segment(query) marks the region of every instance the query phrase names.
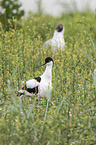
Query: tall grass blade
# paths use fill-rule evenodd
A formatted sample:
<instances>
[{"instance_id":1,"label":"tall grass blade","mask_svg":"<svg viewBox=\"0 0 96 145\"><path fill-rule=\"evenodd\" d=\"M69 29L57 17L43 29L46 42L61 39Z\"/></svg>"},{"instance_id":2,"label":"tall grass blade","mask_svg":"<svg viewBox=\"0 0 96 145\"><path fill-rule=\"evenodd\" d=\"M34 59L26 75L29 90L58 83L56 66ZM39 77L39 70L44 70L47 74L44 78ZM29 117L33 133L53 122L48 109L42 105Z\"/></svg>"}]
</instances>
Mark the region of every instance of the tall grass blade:
<instances>
[{"instance_id":1,"label":"tall grass blade","mask_svg":"<svg viewBox=\"0 0 96 145\"><path fill-rule=\"evenodd\" d=\"M96 68L94 71L94 84L96 90Z\"/></svg>"},{"instance_id":2,"label":"tall grass blade","mask_svg":"<svg viewBox=\"0 0 96 145\"><path fill-rule=\"evenodd\" d=\"M87 33L92 43L94 50L95 56L96 58L96 49L95 44L92 39L90 35Z\"/></svg>"},{"instance_id":3,"label":"tall grass blade","mask_svg":"<svg viewBox=\"0 0 96 145\"><path fill-rule=\"evenodd\" d=\"M91 56L84 52L82 49L78 48L90 61L94 63L95 67L96 65L95 61L91 58Z\"/></svg>"}]
</instances>

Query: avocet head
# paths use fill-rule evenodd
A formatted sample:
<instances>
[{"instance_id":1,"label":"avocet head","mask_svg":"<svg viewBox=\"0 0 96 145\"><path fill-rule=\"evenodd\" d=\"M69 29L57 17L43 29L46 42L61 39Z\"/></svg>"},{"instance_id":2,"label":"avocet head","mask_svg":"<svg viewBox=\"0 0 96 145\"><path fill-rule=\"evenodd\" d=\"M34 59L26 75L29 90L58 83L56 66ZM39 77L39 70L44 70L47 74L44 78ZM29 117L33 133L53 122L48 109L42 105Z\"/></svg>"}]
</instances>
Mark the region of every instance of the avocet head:
<instances>
[{"instance_id":1,"label":"avocet head","mask_svg":"<svg viewBox=\"0 0 96 145\"><path fill-rule=\"evenodd\" d=\"M53 59L51 57L47 57L45 60L45 61L46 62L39 66L39 67L44 65L53 66Z\"/></svg>"},{"instance_id":2,"label":"avocet head","mask_svg":"<svg viewBox=\"0 0 96 145\"><path fill-rule=\"evenodd\" d=\"M49 65L53 65L53 59L51 57L47 57L45 60L45 64Z\"/></svg>"},{"instance_id":3,"label":"avocet head","mask_svg":"<svg viewBox=\"0 0 96 145\"><path fill-rule=\"evenodd\" d=\"M57 32L61 32L64 31L64 28L62 24L57 24L56 29Z\"/></svg>"}]
</instances>

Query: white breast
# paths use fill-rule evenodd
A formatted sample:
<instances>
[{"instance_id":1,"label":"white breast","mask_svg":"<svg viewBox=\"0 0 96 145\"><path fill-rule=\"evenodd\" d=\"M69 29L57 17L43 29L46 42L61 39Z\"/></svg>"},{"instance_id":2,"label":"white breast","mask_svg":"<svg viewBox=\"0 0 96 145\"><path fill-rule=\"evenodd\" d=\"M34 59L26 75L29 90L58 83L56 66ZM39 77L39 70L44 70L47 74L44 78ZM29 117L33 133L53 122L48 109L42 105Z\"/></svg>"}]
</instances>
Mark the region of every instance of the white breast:
<instances>
[{"instance_id":1,"label":"white breast","mask_svg":"<svg viewBox=\"0 0 96 145\"><path fill-rule=\"evenodd\" d=\"M51 46L53 50L54 53L57 49L62 50L63 50L65 46L65 42L63 34L64 33L64 29L62 32L58 32L55 30L54 34L52 39L46 41L44 45L44 47L50 48Z\"/></svg>"},{"instance_id":2,"label":"white breast","mask_svg":"<svg viewBox=\"0 0 96 145\"><path fill-rule=\"evenodd\" d=\"M51 45L53 50L55 49L59 49L58 48L62 50L63 50L65 45L64 38L62 37L56 37L58 38L53 38L51 41Z\"/></svg>"},{"instance_id":3,"label":"white breast","mask_svg":"<svg viewBox=\"0 0 96 145\"><path fill-rule=\"evenodd\" d=\"M44 79L42 79L41 77L41 81L39 87L39 95L44 97L48 95L49 94L51 94L52 88L52 82L47 80L47 79L42 78Z\"/></svg>"}]
</instances>

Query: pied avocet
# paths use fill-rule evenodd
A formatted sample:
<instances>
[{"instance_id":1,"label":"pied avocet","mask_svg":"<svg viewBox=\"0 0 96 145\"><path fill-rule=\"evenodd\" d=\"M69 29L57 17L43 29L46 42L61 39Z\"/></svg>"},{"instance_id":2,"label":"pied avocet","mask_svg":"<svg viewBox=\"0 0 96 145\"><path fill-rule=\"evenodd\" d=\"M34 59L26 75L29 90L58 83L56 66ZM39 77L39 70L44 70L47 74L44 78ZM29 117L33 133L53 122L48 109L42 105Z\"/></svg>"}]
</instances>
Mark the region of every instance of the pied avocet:
<instances>
[{"instance_id":1,"label":"pied avocet","mask_svg":"<svg viewBox=\"0 0 96 145\"><path fill-rule=\"evenodd\" d=\"M51 47L54 53L55 52L56 52L57 49L63 50L65 46L64 33L64 26L61 24L57 24L54 34L52 39L46 41L44 45L45 48L50 48Z\"/></svg>"},{"instance_id":2,"label":"pied avocet","mask_svg":"<svg viewBox=\"0 0 96 145\"><path fill-rule=\"evenodd\" d=\"M53 59L51 57L47 57L45 60L45 63L39 66L47 65L46 66L46 67L45 71L42 75L37 77L33 79L31 79L27 81L26 80L25 87L21 88L23 89L17 92L21 95L26 94L24 95L31 96L37 94L42 97L46 96L46 95L51 93L52 87L52 73Z\"/></svg>"}]
</instances>

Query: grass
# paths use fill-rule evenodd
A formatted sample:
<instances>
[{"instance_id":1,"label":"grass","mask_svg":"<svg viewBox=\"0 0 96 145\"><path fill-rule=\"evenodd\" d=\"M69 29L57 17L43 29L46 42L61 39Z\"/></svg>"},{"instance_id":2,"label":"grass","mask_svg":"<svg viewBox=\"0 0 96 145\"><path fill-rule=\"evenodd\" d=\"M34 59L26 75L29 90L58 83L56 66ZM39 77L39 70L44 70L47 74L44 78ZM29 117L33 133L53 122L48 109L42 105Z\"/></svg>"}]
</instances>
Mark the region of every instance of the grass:
<instances>
[{"instance_id":1,"label":"grass","mask_svg":"<svg viewBox=\"0 0 96 145\"><path fill-rule=\"evenodd\" d=\"M94 71L96 68L96 27L96 22L95 15L91 13L77 13L73 15L69 14L64 14L58 19L47 16L40 16L40 17L31 14L26 20L22 20L21 23L22 28L18 30L15 25L15 29L10 31L6 32L2 29L2 25L0 23L0 83L0 139L0 144L8 144L12 145L17 144L29 144L33 144L35 145L40 144L53 145L57 144L62 145L70 144L83 145L91 145L96 144L96 105L96 75ZM22 83L21 85L22 80L26 81L27 80L36 77L44 72L45 67L39 68L34 68L43 63L46 56L51 56L54 60L54 64L52 74L52 84L53 88L51 98L47 97L41 99L39 106L37 103L37 96L35 97L29 98L25 96L21 98L17 96L17 90L21 89ZM47 39L51 38L54 32L54 28L57 23L62 23L65 27L65 33L64 35L66 44L63 52L59 51L54 55L51 50L47 50L42 46Z\"/></svg>"}]
</instances>

